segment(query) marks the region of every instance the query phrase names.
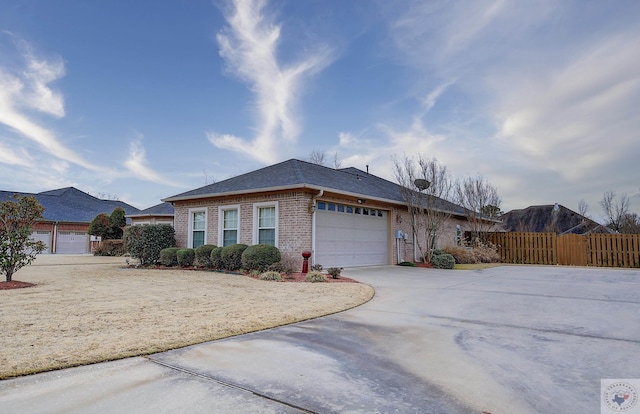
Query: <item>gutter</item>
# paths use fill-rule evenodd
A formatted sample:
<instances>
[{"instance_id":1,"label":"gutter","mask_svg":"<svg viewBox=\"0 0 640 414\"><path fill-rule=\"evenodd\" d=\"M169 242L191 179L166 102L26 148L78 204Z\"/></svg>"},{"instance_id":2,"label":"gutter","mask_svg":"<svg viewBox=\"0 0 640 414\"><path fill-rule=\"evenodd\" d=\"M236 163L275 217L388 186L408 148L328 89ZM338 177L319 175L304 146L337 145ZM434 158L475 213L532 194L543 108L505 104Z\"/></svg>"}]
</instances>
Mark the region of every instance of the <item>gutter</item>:
<instances>
[{"instance_id":1,"label":"gutter","mask_svg":"<svg viewBox=\"0 0 640 414\"><path fill-rule=\"evenodd\" d=\"M311 202L312 222L312 249L311 247L312 253L312 264L316 264L315 258L316 244L316 214L317 206L316 199L323 196L325 190L320 189L318 194L314 195Z\"/></svg>"}]
</instances>

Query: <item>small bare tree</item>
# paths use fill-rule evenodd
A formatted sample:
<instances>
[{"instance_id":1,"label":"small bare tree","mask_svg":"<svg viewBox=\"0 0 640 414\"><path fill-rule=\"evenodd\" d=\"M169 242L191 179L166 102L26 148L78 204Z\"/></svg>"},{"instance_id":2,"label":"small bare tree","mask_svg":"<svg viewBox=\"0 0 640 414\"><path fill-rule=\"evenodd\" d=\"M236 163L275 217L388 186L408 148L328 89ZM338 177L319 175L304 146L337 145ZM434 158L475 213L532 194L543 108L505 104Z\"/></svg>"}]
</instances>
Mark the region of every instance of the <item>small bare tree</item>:
<instances>
[{"instance_id":1,"label":"small bare tree","mask_svg":"<svg viewBox=\"0 0 640 414\"><path fill-rule=\"evenodd\" d=\"M501 197L499 196L496 188L482 177L479 175L475 177L468 177L463 180L458 182L455 187L456 199L459 205L465 209L466 214L473 241L481 238L482 233L489 231L495 226L495 222L499 219L502 214L500 207L502 203Z\"/></svg>"},{"instance_id":2,"label":"small bare tree","mask_svg":"<svg viewBox=\"0 0 640 414\"><path fill-rule=\"evenodd\" d=\"M607 221L606 225L615 231L620 232L623 226L624 217L629 214L630 202L629 198L627 194L622 194L617 202L615 201L616 195L614 191L610 190L603 194L603 197L600 202L602 208Z\"/></svg>"},{"instance_id":3,"label":"small bare tree","mask_svg":"<svg viewBox=\"0 0 640 414\"><path fill-rule=\"evenodd\" d=\"M309 156L309 162L315 164L319 165L326 166L326 161L327 155L325 151L318 150L314 149ZM333 164L332 168L337 169L341 168L342 161L336 151L333 156Z\"/></svg>"},{"instance_id":4,"label":"small bare tree","mask_svg":"<svg viewBox=\"0 0 640 414\"><path fill-rule=\"evenodd\" d=\"M325 159L326 155L325 151L317 150L318 149L313 149L310 154L309 157L309 162L313 164L321 165L325 166Z\"/></svg>"},{"instance_id":5,"label":"small bare tree","mask_svg":"<svg viewBox=\"0 0 640 414\"><path fill-rule=\"evenodd\" d=\"M583 218L588 218L587 213L588 215L589 206L585 200L583 199L582 198L578 204L578 211L581 216L583 216Z\"/></svg>"},{"instance_id":6,"label":"small bare tree","mask_svg":"<svg viewBox=\"0 0 640 414\"><path fill-rule=\"evenodd\" d=\"M417 160L406 156L401 160L394 158L394 168L397 182L400 184L402 197L406 204L410 214L413 235L419 255L427 261L431 261L433 251L437 246L438 239L446 222L450 218L452 213L448 207L448 202L452 194L452 180L447 168L436 159L429 159L419 154Z\"/></svg>"}]
</instances>

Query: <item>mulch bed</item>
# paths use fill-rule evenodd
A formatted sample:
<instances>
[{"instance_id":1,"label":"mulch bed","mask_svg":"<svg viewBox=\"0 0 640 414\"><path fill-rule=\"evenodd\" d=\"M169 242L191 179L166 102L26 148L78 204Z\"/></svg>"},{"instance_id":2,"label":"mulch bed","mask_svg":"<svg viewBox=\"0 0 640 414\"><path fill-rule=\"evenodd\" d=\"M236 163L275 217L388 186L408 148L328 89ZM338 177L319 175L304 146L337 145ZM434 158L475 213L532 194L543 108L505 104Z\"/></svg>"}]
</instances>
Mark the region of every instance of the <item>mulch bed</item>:
<instances>
[{"instance_id":1,"label":"mulch bed","mask_svg":"<svg viewBox=\"0 0 640 414\"><path fill-rule=\"evenodd\" d=\"M290 275L283 275L283 282L302 282L309 283L305 281L306 275L299 272L298 273L294 273ZM345 277L339 276L338 278L334 278L329 275L325 275L326 282L333 283L360 283L353 279ZM258 280L259 276L250 276Z\"/></svg>"},{"instance_id":2,"label":"mulch bed","mask_svg":"<svg viewBox=\"0 0 640 414\"><path fill-rule=\"evenodd\" d=\"M255 279L259 279L258 276L247 273L242 273L223 271L194 267L173 267L157 265L151 265L142 268L151 269L175 269L195 271L209 271L247 276ZM338 275L338 278L334 278L328 274L324 274L327 283L361 283L356 280ZM305 281L306 275L299 272L288 275L283 275L283 282L302 282L309 283ZM141 267L131 264L122 267L132 269Z\"/></svg>"},{"instance_id":3,"label":"mulch bed","mask_svg":"<svg viewBox=\"0 0 640 414\"><path fill-rule=\"evenodd\" d=\"M14 280L9 282L3 281L5 282L0 282L0 290L5 290L32 287L36 285L31 283L26 282L16 281Z\"/></svg>"}]
</instances>

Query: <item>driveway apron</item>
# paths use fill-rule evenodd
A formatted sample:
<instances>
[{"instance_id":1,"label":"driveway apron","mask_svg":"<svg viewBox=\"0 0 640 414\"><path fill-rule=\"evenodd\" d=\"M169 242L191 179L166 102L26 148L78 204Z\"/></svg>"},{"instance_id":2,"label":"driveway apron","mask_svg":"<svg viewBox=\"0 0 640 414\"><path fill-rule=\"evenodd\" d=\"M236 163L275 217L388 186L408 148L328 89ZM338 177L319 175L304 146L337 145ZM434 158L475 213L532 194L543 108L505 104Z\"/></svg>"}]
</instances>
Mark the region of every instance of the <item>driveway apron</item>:
<instances>
[{"instance_id":1,"label":"driveway apron","mask_svg":"<svg viewBox=\"0 0 640 414\"><path fill-rule=\"evenodd\" d=\"M640 271L550 267L507 266L477 271L451 271L398 267L346 268L343 274L374 286L376 293L374 299L358 308L330 316L252 334L216 341L149 356L30 376L0 382L0 412L137 412L386 413L599 413L601 378L640 379Z\"/></svg>"}]
</instances>

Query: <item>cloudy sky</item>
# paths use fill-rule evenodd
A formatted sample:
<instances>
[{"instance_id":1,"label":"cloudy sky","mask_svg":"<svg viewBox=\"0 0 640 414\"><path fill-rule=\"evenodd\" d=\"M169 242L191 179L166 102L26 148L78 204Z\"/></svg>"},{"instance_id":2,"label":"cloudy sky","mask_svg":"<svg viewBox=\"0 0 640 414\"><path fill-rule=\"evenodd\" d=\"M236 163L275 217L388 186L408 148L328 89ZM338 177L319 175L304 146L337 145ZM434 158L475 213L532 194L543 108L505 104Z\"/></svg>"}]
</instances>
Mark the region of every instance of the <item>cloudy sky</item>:
<instances>
[{"instance_id":1,"label":"cloudy sky","mask_svg":"<svg viewBox=\"0 0 640 414\"><path fill-rule=\"evenodd\" d=\"M608 189L631 196L632 210L640 211L640 2L636 0L598 1L565 1L279 0L268 1L168 0L164 1L4 0L0 3L0 190L35 192L69 186L97 195L116 197L142 209L154 205L162 198L290 158L307 159L314 150L326 153L329 165L337 153L343 167L369 168L372 173L393 180L393 157L421 155L438 158L457 177L482 175L499 189L505 211L530 205L559 203L576 210L581 198L589 204L592 217L601 217L599 200Z\"/></svg>"}]
</instances>

